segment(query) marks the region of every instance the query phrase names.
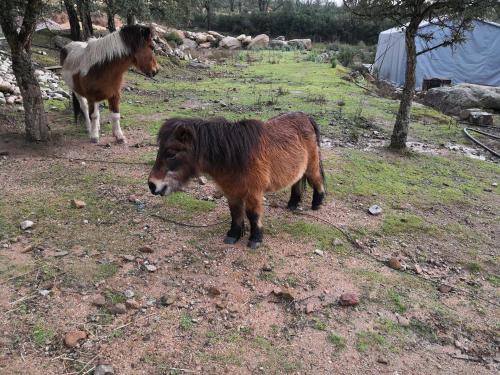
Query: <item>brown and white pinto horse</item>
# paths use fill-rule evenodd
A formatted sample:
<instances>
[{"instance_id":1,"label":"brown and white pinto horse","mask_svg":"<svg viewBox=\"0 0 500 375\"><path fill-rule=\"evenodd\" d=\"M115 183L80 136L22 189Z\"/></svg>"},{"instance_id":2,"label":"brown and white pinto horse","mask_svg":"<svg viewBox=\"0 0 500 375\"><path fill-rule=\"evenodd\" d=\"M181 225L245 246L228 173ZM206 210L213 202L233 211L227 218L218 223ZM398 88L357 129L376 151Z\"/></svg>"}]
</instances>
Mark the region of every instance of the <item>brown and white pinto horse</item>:
<instances>
[{"instance_id":1,"label":"brown and white pinto horse","mask_svg":"<svg viewBox=\"0 0 500 375\"><path fill-rule=\"evenodd\" d=\"M72 42L66 45L61 51L62 77L73 92L73 106L76 120L78 113L82 112L92 142L98 143L100 127L99 102L107 99L111 113L110 117L114 135L118 143L122 143L126 141L120 126L119 104L124 74L132 64L148 76L153 76L158 72L159 68L153 52L153 30L149 27L140 25L124 26L124 27L102 38L96 39L90 39L86 42Z\"/></svg>"},{"instance_id":2,"label":"brown and white pinto horse","mask_svg":"<svg viewBox=\"0 0 500 375\"><path fill-rule=\"evenodd\" d=\"M229 122L223 119L208 120L192 119L168 119L160 130L158 137L159 149L156 160L148 179L149 188L153 194L166 195L178 190L192 177L204 172L211 176L227 197L232 219L231 225L224 242L230 244L237 242L244 233L244 214L245 210L251 229L248 246L254 249L260 245L263 237L262 222L264 193L276 191L291 186L291 195L287 208L294 210L299 204L306 180L313 188L312 210L319 209L325 195L324 176L320 154L320 138L318 126L313 119L301 112L282 114L263 123L257 120L245 120L237 122Z\"/></svg>"}]
</instances>

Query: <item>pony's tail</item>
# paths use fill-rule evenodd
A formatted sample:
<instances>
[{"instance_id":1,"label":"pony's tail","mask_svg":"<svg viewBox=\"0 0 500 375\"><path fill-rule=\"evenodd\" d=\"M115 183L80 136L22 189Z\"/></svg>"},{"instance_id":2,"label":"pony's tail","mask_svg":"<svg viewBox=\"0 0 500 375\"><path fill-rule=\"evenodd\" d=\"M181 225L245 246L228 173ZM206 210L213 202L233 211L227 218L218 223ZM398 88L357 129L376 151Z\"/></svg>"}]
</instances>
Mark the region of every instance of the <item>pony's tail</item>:
<instances>
[{"instance_id":1,"label":"pony's tail","mask_svg":"<svg viewBox=\"0 0 500 375\"><path fill-rule=\"evenodd\" d=\"M326 192L326 181L323 164L320 151L321 139L320 128L316 121L310 116L308 116L310 122L314 129L316 137L317 147L318 145L319 161L320 173L322 178L323 186L324 184L325 194Z\"/></svg>"},{"instance_id":2,"label":"pony's tail","mask_svg":"<svg viewBox=\"0 0 500 375\"><path fill-rule=\"evenodd\" d=\"M80 106L80 103L74 92L72 92L72 102L73 112L75 124L76 126L78 119L78 115L83 112Z\"/></svg>"}]
</instances>

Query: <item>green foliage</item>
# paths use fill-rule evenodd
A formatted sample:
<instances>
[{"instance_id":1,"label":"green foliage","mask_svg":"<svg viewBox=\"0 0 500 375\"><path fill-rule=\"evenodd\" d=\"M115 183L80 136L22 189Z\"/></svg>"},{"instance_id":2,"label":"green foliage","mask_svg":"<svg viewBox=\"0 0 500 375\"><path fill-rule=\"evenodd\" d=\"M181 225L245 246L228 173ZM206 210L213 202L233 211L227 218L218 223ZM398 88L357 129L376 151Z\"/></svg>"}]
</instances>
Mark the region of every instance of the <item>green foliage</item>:
<instances>
[{"instance_id":1,"label":"green foliage","mask_svg":"<svg viewBox=\"0 0 500 375\"><path fill-rule=\"evenodd\" d=\"M357 333L357 341L356 346L357 350L361 352L365 352L371 349L376 349L382 347L386 341L384 337L380 334L376 332L372 331L363 331Z\"/></svg>"},{"instance_id":2,"label":"green foliage","mask_svg":"<svg viewBox=\"0 0 500 375\"><path fill-rule=\"evenodd\" d=\"M180 328L185 331L188 331L192 329L194 325L194 322L192 318L189 314L184 313L184 314L181 315L180 322Z\"/></svg>"},{"instance_id":3,"label":"green foliage","mask_svg":"<svg viewBox=\"0 0 500 375\"><path fill-rule=\"evenodd\" d=\"M336 68L337 66L337 64L338 62L336 57L332 57L331 62L331 66L332 68Z\"/></svg>"},{"instance_id":4,"label":"green foliage","mask_svg":"<svg viewBox=\"0 0 500 375\"><path fill-rule=\"evenodd\" d=\"M165 39L167 42L171 42L175 44L177 46L178 46L184 43L183 42L182 38L176 33L174 32L170 32L165 35Z\"/></svg>"},{"instance_id":5,"label":"green foliage","mask_svg":"<svg viewBox=\"0 0 500 375\"><path fill-rule=\"evenodd\" d=\"M335 351L340 351L346 348L346 340L341 336L332 332L330 332L327 336L326 338L329 343L333 345Z\"/></svg>"},{"instance_id":6,"label":"green foliage","mask_svg":"<svg viewBox=\"0 0 500 375\"><path fill-rule=\"evenodd\" d=\"M337 57L339 61L343 66L348 67L352 65L354 60L354 51L352 47L348 46L343 46L340 50L337 56Z\"/></svg>"},{"instance_id":7,"label":"green foliage","mask_svg":"<svg viewBox=\"0 0 500 375\"><path fill-rule=\"evenodd\" d=\"M170 195L165 198L165 203L168 205L173 205L186 211L189 213L207 212L213 210L217 205L213 202L209 201L205 201L196 199L185 193L181 192L177 192Z\"/></svg>"},{"instance_id":8,"label":"green foliage","mask_svg":"<svg viewBox=\"0 0 500 375\"><path fill-rule=\"evenodd\" d=\"M55 335L55 334L52 330L47 328L42 325L36 325L33 329L31 335L33 342L38 346L42 346L46 345L46 343L51 341Z\"/></svg>"}]
</instances>

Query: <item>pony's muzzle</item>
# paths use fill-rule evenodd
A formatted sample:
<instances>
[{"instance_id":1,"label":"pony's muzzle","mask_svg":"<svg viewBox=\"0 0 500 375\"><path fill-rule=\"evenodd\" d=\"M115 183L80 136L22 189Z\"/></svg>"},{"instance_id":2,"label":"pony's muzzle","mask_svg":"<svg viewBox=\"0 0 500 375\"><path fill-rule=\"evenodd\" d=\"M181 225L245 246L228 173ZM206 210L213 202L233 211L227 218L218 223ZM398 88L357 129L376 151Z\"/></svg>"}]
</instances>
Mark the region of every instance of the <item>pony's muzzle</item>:
<instances>
[{"instance_id":1,"label":"pony's muzzle","mask_svg":"<svg viewBox=\"0 0 500 375\"><path fill-rule=\"evenodd\" d=\"M166 193L168 187L166 186L168 185L164 185L162 188L158 189L157 185L153 182L149 181L148 184L150 190L153 195L159 195L164 196Z\"/></svg>"}]
</instances>

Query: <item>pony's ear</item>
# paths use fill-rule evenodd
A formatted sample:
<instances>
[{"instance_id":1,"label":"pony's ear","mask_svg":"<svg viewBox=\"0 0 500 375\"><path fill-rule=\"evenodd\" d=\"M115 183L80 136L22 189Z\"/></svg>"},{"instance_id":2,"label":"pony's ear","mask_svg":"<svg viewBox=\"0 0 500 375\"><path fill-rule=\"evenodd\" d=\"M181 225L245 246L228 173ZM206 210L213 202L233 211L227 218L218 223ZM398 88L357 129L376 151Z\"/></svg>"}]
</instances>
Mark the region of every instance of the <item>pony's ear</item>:
<instances>
[{"instance_id":1,"label":"pony's ear","mask_svg":"<svg viewBox=\"0 0 500 375\"><path fill-rule=\"evenodd\" d=\"M179 141L184 144L191 144L193 140L194 136L193 130L184 126L178 126L174 134L175 139Z\"/></svg>"}]
</instances>

